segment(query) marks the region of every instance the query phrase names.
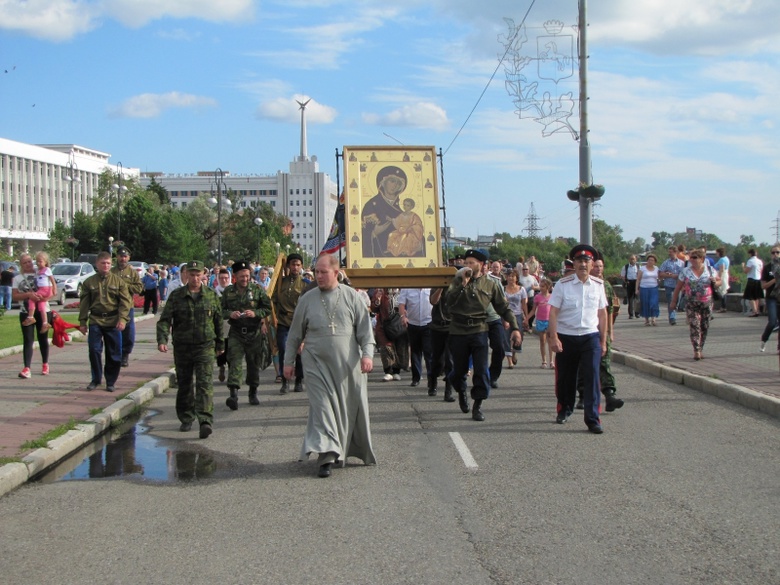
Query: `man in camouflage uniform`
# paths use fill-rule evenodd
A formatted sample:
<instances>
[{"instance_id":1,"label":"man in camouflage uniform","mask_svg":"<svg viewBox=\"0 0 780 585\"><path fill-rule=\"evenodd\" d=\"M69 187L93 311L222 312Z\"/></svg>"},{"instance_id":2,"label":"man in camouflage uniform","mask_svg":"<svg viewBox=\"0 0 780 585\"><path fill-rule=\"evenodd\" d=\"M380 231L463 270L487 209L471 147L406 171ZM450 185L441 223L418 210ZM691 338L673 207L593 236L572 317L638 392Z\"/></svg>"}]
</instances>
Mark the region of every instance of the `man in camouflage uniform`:
<instances>
[{"instance_id":1,"label":"man in camouflage uniform","mask_svg":"<svg viewBox=\"0 0 780 585\"><path fill-rule=\"evenodd\" d=\"M135 294L142 294L144 290L144 286L135 268L129 264L130 256L130 252L128 248L124 246L120 246L117 250L117 265L110 270L124 279L129 290L132 299ZM134 304L131 304L129 319L128 324L122 332L122 353L121 366L126 368L129 364L129 356L132 352L135 341L135 333Z\"/></svg>"},{"instance_id":2,"label":"man in camouflage uniform","mask_svg":"<svg viewBox=\"0 0 780 585\"><path fill-rule=\"evenodd\" d=\"M181 422L180 431L187 432L191 429L193 421L197 419L200 425L199 437L204 440L212 433L213 417L213 367L215 355L220 355L223 351L221 306L217 294L203 284L200 277L205 265L199 261L188 262L186 269L191 274L187 285L177 288L168 298L157 325L157 342L159 352L168 352L168 335L172 328L174 351L174 361L178 385L176 400L177 416ZM193 390L193 374L195 378L195 386Z\"/></svg>"},{"instance_id":3,"label":"man in camouflage uniform","mask_svg":"<svg viewBox=\"0 0 780 585\"><path fill-rule=\"evenodd\" d=\"M257 394L263 342L267 332L263 318L269 314L271 309L270 300L261 286L251 281L251 269L248 263L242 261L234 262L232 269L236 284L227 286L221 296L222 319L229 319L230 328L228 336L228 374L227 383L230 394L225 403L232 410L238 410L238 392L243 374L243 363L245 358L247 367L246 382L249 386L249 402L252 406L260 404Z\"/></svg>"},{"instance_id":4,"label":"man in camouflage uniform","mask_svg":"<svg viewBox=\"0 0 780 585\"><path fill-rule=\"evenodd\" d=\"M124 280L114 273L111 268L111 255L107 252L100 252L96 258L97 273L83 282L80 296L79 311L79 329L82 334L88 334L88 347L91 372L91 380L86 390L92 390L101 384L104 372L107 392L113 392L119 374L122 355L122 333L127 325L132 304L132 297ZM105 372L103 371L102 356L104 343L106 352L105 363Z\"/></svg>"},{"instance_id":5,"label":"man in camouflage uniform","mask_svg":"<svg viewBox=\"0 0 780 585\"><path fill-rule=\"evenodd\" d=\"M469 250L465 255L465 268L461 269L448 287L446 301L451 316L449 342L453 365L449 378L454 388L458 391L460 408L465 413L469 412L470 408L466 394L466 376L470 356L473 361L473 371L471 395L474 400L472 418L476 421L484 421L485 417L481 410L481 404L488 396L490 388L488 369L488 351L489 347L487 317L487 307L491 304L497 313L510 324L512 345L518 345L522 341L517 321L509 306L505 295L499 283L482 272L483 265L487 260L487 256L479 250Z\"/></svg>"},{"instance_id":6,"label":"man in camouflage uniform","mask_svg":"<svg viewBox=\"0 0 780 585\"><path fill-rule=\"evenodd\" d=\"M599 254L595 261L590 274L596 278L603 279L603 283L607 300L607 318L606 329L607 351L601 358L599 369L600 389L605 398L607 412L612 412L624 406L624 401L616 396L616 382L611 370L611 352L613 340L614 323L613 314L615 307L613 303L615 296L613 287L603 275L604 269L603 255ZM578 401L574 408L579 409L584 409L584 403L582 398L584 383L583 377L578 377L577 384Z\"/></svg>"},{"instance_id":7,"label":"man in camouflage uniform","mask_svg":"<svg viewBox=\"0 0 780 585\"><path fill-rule=\"evenodd\" d=\"M295 308L306 285L302 278L302 257L298 254L290 254L287 258L287 264L288 274L280 279L272 294L272 301L275 309L276 321L275 325L277 332L277 344L279 355L279 364L284 364L286 341L292 321ZM302 384L303 372L300 356L296 356L294 392L299 392L303 390ZM280 394L288 393L288 380L283 378Z\"/></svg>"}]
</instances>

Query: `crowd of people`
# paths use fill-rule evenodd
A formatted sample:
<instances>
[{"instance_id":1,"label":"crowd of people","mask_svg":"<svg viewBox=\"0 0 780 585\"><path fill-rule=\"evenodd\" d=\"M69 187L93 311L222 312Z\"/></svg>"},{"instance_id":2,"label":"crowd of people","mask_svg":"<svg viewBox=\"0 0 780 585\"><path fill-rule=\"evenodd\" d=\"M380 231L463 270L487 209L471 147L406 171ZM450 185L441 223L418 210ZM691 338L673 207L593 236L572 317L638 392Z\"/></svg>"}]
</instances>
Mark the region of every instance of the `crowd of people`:
<instances>
[{"instance_id":1,"label":"crowd of people","mask_svg":"<svg viewBox=\"0 0 780 585\"><path fill-rule=\"evenodd\" d=\"M299 254L290 254L275 280L272 268L241 261L209 267L196 260L177 266L153 265L142 276L129 264L130 252L124 245L116 250L116 261L104 251L96 259L97 272L82 284L79 309L79 329L86 335L91 377L85 389L114 391L122 367L128 366L134 343L134 297L143 298L143 313L157 315L157 348L167 353L171 336L178 384L176 410L182 432L189 432L196 421L203 440L213 434L213 366L230 392L225 404L231 411L239 409L241 384L248 386L247 403L257 407L261 372L273 365L280 394L306 391L311 406L301 456L318 455L318 476L329 477L333 467L352 455L371 465L376 461L372 448L366 386L375 351L380 355L383 382L401 381L406 372L411 388L426 384L428 396L437 397L441 380L444 384L443 398L478 422L486 420L484 408L492 389L498 388L502 369L517 367L525 335L537 336L541 368L555 370L556 423L568 423L575 410L582 410L588 431L602 434L601 410L611 412L623 406L610 367L614 325L622 303L604 275L604 260L593 246L576 245L561 266L563 274L554 285L534 256L516 262L491 261L483 250L473 249L451 261L458 271L448 287L353 289L334 256L323 256L307 271ZM721 248L713 262L703 250L673 246L660 266L654 254L646 255L644 264L632 255L621 271L629 320L644 317L646 327L658 326L661 287L664 291L669 325L677 324L677 315L684 311L695 360L701 360L713 312L724 310L730 262ZM24 366L18 377L30 378L34 339L39 341L43 375L49 374L49 328L53 316L47 301L58 293L44 253L20 256L21 273L11 278L11 297L20 304ZM743 268L749 279L744 295L752 317L765 310L769 320L760 340L762 352L777 324L776 274L780 273L780 246L772 247L772 260L764 264L753 251Z\"/></svg>"}]
</instances>

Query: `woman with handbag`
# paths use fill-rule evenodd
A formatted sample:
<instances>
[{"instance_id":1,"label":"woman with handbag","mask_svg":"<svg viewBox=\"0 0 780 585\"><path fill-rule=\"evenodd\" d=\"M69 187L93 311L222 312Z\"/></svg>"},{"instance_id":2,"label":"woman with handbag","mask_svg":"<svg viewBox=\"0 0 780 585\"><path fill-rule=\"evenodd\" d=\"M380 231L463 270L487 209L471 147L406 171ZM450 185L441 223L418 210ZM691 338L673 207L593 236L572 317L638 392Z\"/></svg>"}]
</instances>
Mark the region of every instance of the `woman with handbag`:
<instances>
[{"instance_id":1,"label":"woman with handbag","mask_svg":"<svg viewBox=\"0 0 780 585\"><path fill-rule=\"evenodd\" d=\"M712 314L712 306L713 288L720 286L721 280L718 274L711 268L706 266L704 257L701 251L695 250L690 253L688 266L684 267L679 276L672 299L674 307L682 290L686 296L685 311L690 330L690 337L694 352L694 361L703 359L702 351L705 343Z\"/></svg>"},{"instance_id":2,"label":"woman with handbag","mask_svg":"<svg viewBox=\"0 0 780 585\"><path fill-rule=\"evenodd\" d=\"M400 370L409 370L409 344L407 332L400 324L400 315L398 311L398 289L375 289L370 309L376 314L375 336L376 344L379 350L384 372L383 381L400 381Z\"/></svg>"}]
</instances>

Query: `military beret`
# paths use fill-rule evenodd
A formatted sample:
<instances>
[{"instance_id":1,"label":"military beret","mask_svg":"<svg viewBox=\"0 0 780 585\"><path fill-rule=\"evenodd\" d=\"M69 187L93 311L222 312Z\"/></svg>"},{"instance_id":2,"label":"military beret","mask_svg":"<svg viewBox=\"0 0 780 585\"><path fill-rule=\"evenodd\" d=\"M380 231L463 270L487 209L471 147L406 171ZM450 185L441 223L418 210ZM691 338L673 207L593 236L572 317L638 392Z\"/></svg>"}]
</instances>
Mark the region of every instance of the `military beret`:
<instances>
[{"instance_id":1,"label":"military beret","mask_svg":"<svg viewBox=\"0 0 780 585\"><path fill-rule=\"evenodd\" d=\"M117 256L130 256L130 251L128 250L130 249L125 246L121 246L117 248Z\"/></svg>"},{"instance_id":2,"label":"military beret","mask_svg":"<svg viewBox=\"0 0 780 585\"><path fill-rule=\"evenodd\" d=\"M388 166L381 169L378 173L376 179L376 183L377 187L380 185L383 179L389 176L394 176L401 179L406 183L408 183L406 174L403 170L398 167L394 166Z\"/></svg>"},{"instance_id":3,"label":"military beret","mask_svg":"<svg viewBox=\"0 0 780 585\"><path fill-rule=\"evenodd\" d=\"M297 260L303 262L303 259L301 255L296 253L293 253L288 256L287 257L287 264L288 264L294 260Z\"/></svg>"},{"instance_id":4,"label":"military beret","mask_svg":"<svg viewBox=\"0 0 780 585\"><path fill-rule=\"evenodd\" d=\"M194 260L187 263L186 267L188 271L199 271L201 272L205 270L204 262Z\"/></svg>"},{"instance_id":5,"label":"military beret","mask_svg":"<svg viewBox=\"0 0 780 585\"><path fill-rule=\"evenodd\" d=\"M231 268L234 274L242 270L251 270L250 266L247 262L243 261L237 261L235 262L234 262Z\"/></svg>"},{"instance_id":6,"label":"military beret","mask_svg":"<svg viewBox=\"0 0 780 585\"><path fill-rule=\"evenodd\" d=\"M472 257L481 262L486 262L488 258L486 254L481 251L477 249L470 249L464 254L464 258Z\"/></svg>"},{"instance_id":7,"label":"military beret","mask_svg":"<svg viewBox=\"0 0 780 585\"><path fill-rule=\"evenodd\" d=\"M589 245L585 244L580 244L573 247L569 253L569 257L574 260L580 257L584 257L591 260L594 260L598 258L598 251L593 247Z\"/></svg>"}]
</instances>

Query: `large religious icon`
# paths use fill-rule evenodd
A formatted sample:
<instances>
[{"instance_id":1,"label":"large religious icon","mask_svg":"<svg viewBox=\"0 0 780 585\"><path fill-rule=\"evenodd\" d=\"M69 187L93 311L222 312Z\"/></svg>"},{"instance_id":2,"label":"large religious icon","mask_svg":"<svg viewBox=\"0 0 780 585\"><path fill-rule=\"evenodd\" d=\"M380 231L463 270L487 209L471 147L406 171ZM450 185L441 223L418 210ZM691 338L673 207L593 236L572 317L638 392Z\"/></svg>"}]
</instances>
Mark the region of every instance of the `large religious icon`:
<instances>
[{"instance_id":1,"label":"large religious icon","mask_svg":"<svg viewBox=\"0 0 780 585\"><path fill-rule=\"evenodd\" d=\"M441 265L440 237L428 238L429 234L440 234L436 157L434 147L382 147L372 146L364 147L344 146L343 158L345 170L346 202L349 209L357 208L360 214L351 213L346 217L348 233L359 234L347 243L348 266L364 268L424 268Z\"/></svg>"}]
</instances>

